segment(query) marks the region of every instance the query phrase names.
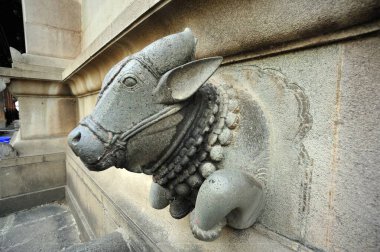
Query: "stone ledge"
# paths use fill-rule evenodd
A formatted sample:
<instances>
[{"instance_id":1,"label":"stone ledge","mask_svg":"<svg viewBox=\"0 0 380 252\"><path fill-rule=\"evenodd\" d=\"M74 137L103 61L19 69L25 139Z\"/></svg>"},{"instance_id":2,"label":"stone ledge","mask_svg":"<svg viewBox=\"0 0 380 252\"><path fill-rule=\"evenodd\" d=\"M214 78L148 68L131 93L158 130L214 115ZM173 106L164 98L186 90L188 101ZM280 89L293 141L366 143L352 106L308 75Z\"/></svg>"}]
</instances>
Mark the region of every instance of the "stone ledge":
<instances>
[{"instance_id":1,"label":"stone ledge","mask_svg":"<svg viewBox=\"0 0 380 252\"><path fill-rule=\"evenodd\" d=\"M0 216L4 216L11 213L22 210L27 209L50 202L63 200L65 196L65 190L64 185L60 187L52 188L50 189L33 192L5 198L0 199Z\"/></svg>"},{"instance_id":2,"label":"stone ledge","mask_svg":"<svg viewBox=\"0 0 380 252\"><path fill-rule=\"evenodd\" d=\"M14 79L8 87L10 91L13 95L17 97L26 96L33 96L64 97L73 97L70 88L66 85L60 82L56 81L52 81L30 80L24 80Z\"/></svg>"},{"instance_id":3,"label":"stone ledge","mask_svg":"<svg viewBox=\"0 0 380 252\"><path fill-rule=\"evenodd\" d=\"M23 78L43 80L58 81L62 81L62 73L64 69L72 62L72 60L29 54L22 54L14 48L10 47L11 55L13 63L12 64L12 68L6 68L0 67L0 76L5 76L15 78Z\"/></svg>"},{"instance_id":4,"label":"stone ledge","mask_svg":"<svg viewBox=\"0 0 380 252\"><path fill-rule=\"evenodd\" d=\"M64 152L59 152L55 153L45 154L42 155L24 156L19 157L10 159L0 160L0 168L5 167L15 166L36 163L48 162L53 161L64 161L66 157Z\"/></svg>"},{"instance_id":5,"label":"stone ledge","mask_svg":"<svg viewBox=\"0 0 380 252\"><path fill-rule=\"evenodd\" d=\"M18 152L20 157L36 156L60 153L64 152L67 140L66 136L58 137L55 138L51 137L52 138L44 137L46 138L29 139L25 140L20 138L20 134L17 134L17 136L11 140L11 144ZM35 147L38 146L38 148Z\"/></svg>"},{"instance_id":6,"label":"stone ledge","mask_svg":"<svg viewBox=\"0 0 380 252\"><path fill-rule=\"evenodd\" d=\"M50 154L31 156L11 158L0 161L0 199L4 199L12 197L18 197L18 196L42 191L64 186L66 181L65 156L63 153L53 153L55 154Z\"/></svg>"},{"instance_id":7,"label":"stone ledge","mask_svg":"<svg viewBox=\"0 0 380 252\"><path fill-rule=\"evenodd\" d=\"M45 67L41 67L40 71L30 70L26 70L14 68L8 68L0 67L0 76L4 76L12 78L21 78L32 79L49 80L53 80L58 81L62 80L62 74L59 72L53 72L47 71L51 69L46 69Z\"/></svg>"},{"instance_id":8,"label":"stone ledge","mask_svg":"<svg viewBox=\"0 0 380 252\"><path fill-rule=\"evenodd\" d=\"M37 163L7 167L2 167L0 170L0 198L3 198L38 191L65 185L65 176L66 178L65 169L65 164L64 160L59 160L61 161L56 161Z\"/></svg>"},{"instance_id":9,"label":"stone ledge","mask_svg":"<svg viewBox=\"0 0 380 252\"><path fill-rule=\"evenodd\" d=\"M106 47L116 39L123 31L135 26L143 21L147 17L171 1L169 0L155 0L151 1L141 0L135 0L109 25L113 29L106 29L88 46L77 56L73 63L64 70L62 79L65 79L78 69L82 68L87 62L92 60L92 58Z\"/></svg>"},{"instance_id":10,"label":"stone ledge","mask_svg":"<svg viewBox=\"0 0 380 252\"><path fill-rule=\"evenodd\" d=\"M324 34L310 38L308 38L301 40L291 41L291 42L269 47L269 48L264 49L251 52L228 56L223 59L223 64L229 64L247 60L255 59L297 50L317 46L321 46L332 43L370 34L378 32L380 29L380 21L375 21L370 23L354 26L347 29L337 31L332 33Z\"/></svg>"},{"instance_id":11,"label":"stone ledge","mask_svg":"<svg viewBox=\"0 0 380 252\"><path fill-rule=\"evenodd\" d=\"M17 50L11 47L10 48L13 63L21 63L30 66L50 67L53 68L61 69L61 71L69 65L72 61L72 60L60 58L37 55L24 53L22 54Z\"/></svg>"},{"instance_id":12,"label":"stone ledge","mask_svg":"<svg viewBox=\"0 0 380 252\"><path fill-rule=\"evenodd\" d=\"M259 51L268 48L281 47L285 44L304 40L324 34L338 32L353 26L368 23L380 18L376 10L379 6L379 2L372 0L368 0L364 3L355 3L348 0L337 1L333 6L328 3L316 3L303 0L279 3L275 1L258 2L250 3L242 1L237 2L225 1L194 1L186 2L173 0L168 3L164 1L160 1L160 7L154 8L145 8L144 16L137 16L133 21L125 22L123 27L118 20L126 13L121 14L110 26L116 25L117 29L107 29L84 51L79 55L69 67L64 70L62 78L66 81L74 74L103 54L109 54L110 48L114 47L125 56L140 50L146 45L159 38L172 33L181 31L186 27L190 27L199 39L198 43L197 58L219 55L228 56L249 52ZM208 26L209 20L213 20L213 27ZM140 1L135 1L137 5Z\"/></svg>"},{"instance_id":13,"label":"stone ledge","mask_svg":"<svg viewBox=\"0 0 380 252\"><path fill-rule=\"evenodd\" d=\"M46 204L10 214L0 219L0 251L16 251L20 252L39 251L44 251L48 252L53 251L67 251L67 249L80 243L78 229L71 212L67 206L54 202L55 203Z\"/></svg>"}]
</instances>

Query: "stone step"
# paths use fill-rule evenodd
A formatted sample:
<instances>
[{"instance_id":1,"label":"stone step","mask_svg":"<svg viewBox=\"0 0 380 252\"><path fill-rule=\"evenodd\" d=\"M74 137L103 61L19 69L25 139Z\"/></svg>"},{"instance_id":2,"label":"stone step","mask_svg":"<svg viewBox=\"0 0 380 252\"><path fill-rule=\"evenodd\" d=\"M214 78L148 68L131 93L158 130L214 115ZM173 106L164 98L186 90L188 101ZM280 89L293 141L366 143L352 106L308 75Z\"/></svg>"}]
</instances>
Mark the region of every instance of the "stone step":
<instances>
[{"instance_id":1,"label":"stone step","mask_svg":"<svg viewBox=\"0 0 380 252\"><path fill-rule=\"evenodd\" d=\"M72 246L81 242L79 238L79 232L77 226L70 209L66 206L55 203L36 207L31 209L10 214L4 217L0 218L0 251L16 251L20 252L27 251L44 251L48 252L53 251L60 251Z\"/></svg>"},{"instance_id":2,"label":"stone step","mask_svg":"<svg viewBox=\"0 0 380 252\"><path fill-rule=\"evenodd\" d=\"M34 208L10 214L4 217L0 218L0 251L31 252L37 251L41 252L64 251L76 252L83 251L93 252L100 251L118 252L121 251L133 251L129 244L123 239L122 233L116 231L103 237L82 243L80 239L80 234L71 210L67 206L55 203L39 206Z\"/></svg>"}]
</instances>

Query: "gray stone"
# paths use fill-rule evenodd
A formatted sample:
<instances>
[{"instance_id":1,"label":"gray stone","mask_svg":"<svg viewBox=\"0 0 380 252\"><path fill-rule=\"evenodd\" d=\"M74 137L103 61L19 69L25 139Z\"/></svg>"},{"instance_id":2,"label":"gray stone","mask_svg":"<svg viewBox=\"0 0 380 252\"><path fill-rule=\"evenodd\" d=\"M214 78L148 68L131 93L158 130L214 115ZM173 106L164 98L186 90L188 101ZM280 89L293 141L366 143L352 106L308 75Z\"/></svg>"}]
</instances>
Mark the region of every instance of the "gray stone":
<instances>
[{"instance_id":1,"label":"gray stone","mask_svg":"<svg viewBox=\"0 0 380 252\"><path fill-rule=\"evenodd\" d=\"M75 245L65 250L65 251L74 252L105 252L103 251L112 252L124 252L135 251L124 239L121 233L117 232L114 232L98 239L92 240L86 243Z\"/></svg>"},{"instance_id":2,"label":"gray stone","mask_svg":"<svg viewBox=\"0 0 380 252\"><path fill-rule=\"evenodd\" d=\"M57 204L51 204L38 207L25 211L14 213L0 219L0 251L26 251L44 251L48 252L53 251L60 251L75 244L80 243L78 230L75 221L68 208Z\"/></svg>"},{"instance_id":3,"label":"gray stone","mask_svg":"<svg viewBox=\"0 0 380 252\"><path fill-rule=\"evenodd\" d=\"M9 162L14 161L20 165L1 167L3 161L0 163L0 198L13 196L60 187L65 186L65 164L64 160L56 160L41 162L37 162L31 157L26 158L17 158L13 160L11 159L3 160ZM49 155L41 156L41 158L45 158ZM22 164L25 159L27 159L26 163Z\"/></svg>"},{"instance_id":4,"label":"gray stone","mask_svg":"<svg viewBox=\"0 0 380 252\"><path fill-rule=\"evenodd\" d=\"M55 204L48 204L23 211L10 214L10 215L0 218L0 251L44 251L48 252L53 251L128 251L134 251L130 245L124 239L122 233L118 232L113 232L105 236L98 239L94 239L85 243L81 243L78 230L77 225L70 210L66 206Z\"/></svg>"},{"instance_id":5,"label":"gray stone","mask_svg":"<svg viewBox=\"0 0 380 252\"><path fill-rule=\"evenodd\" d=\"M223 152L223 148L219 145L217 145L213 147L212 148L210 152L210 156L212 160L217 161L221 161L223 159L224 155Z\"/></svg>"},{"instance_id":6,"label":"gray stone","mask_svg":"<svg viewBox=\"0 0 380 252\"><path fill-rule=\"evenodd\" d=\"M342 61L339 66L342 75L338 78L337 89L338 101L339 105L334 123L334 149L335 155L331 164L331 175L335 178L328 183L329 197L328 215L329 221L326 228L329 238L328 250L335 250L342 248L352 251L380 251L379 239L380 227L380 201L379 197L380 185L380 172L379 168L380 160L380 146L379 142L380 136L380 74L379 70L380 64L380 38L378 35L340 45ZM307 238L312 239L312 234Z\"/></svg>"},{"instance_id":7,"label":"gray stone","mask_svg":"<svg viewBox=\"0 0 380 252\"><path fill-rule=\"evenodd\" d=\"M4 143L0 143L0 160L4 159L13 158L17 157L18 153L17 152L10 144Z\"/></svg>"},{"instance_id":8,"label":"gray stone","mask_svg":"<svg viewBox=\"0 0 380 252\"><path fill-rule=\"evenodd\" d=\"M88 213L86 209L85 216L89 222L94 223L93 228L101 236L114 230L108 228L108 219L113 219L127 234L132 245L138 251L255 251L295 251L297 242L290 246L279 239L280 235L274 236L270 230L261 231L266 228L257 229L257 227L243 230L236 230L227 227L222 230L220 238L215 240L211 243L198 240L193 237L189 224L189 216L179 220L172 218L167 209L157 210L151 207L147 198L151 184L151 178L143 174L130 173L120 169L111 168L99 173L89 172L80 160L72 151L68 149L68 186L78 200L78 203L82 209L91 208L100 208L104 211ZM96 200L88 199L96 196Z\"/></svg>"},{"instance_id":9,"label":"gray stone","mask_svg":"<svg viewBox=\"0 0 380 252\"><path fill-rule=\"evenodd\" d=\"M292 137L296 135L292 130L299 128L290 121L297 122L290 116L298 114L293 112L293 103L289 103L295 96L286 98L287 88L272 90L267 82L255 81L254 90L270 121L273 138L271 144L271 170L267 171L266 178L268 191L265 210L260 218L260 222L266 227L288 238L300 241L316 249L327 251L345 249L349 251L374 250L377 231L379 227L378 210L379 201L376 200L378 169L369 167L378 167L376 159L379 148L376 127L379 121L376 96L378 91L375 87L379 82L378 71L373 70L378 66L376 48L378 38L373 37L289 53L276 57L269 57L249 62L244 64L257 66L263 69L271 69L281 73L288 79L289 83L293 81L303 89L309 100L312 128L301 141L304 146L303 153L296 154ZM279 105L286 102L290 105Z\"/></svg>"},{"instance_id":10,"label":"gray stone","mask_svg":"<svg viewBox=\"0 0 380 252\"><path fill-rule=\"evenodd\" d=\"M194 235L199 239L208 241L216 239L220 235L221 229L227 222L229 226L238 229L244 229L249 227L254 223L261 212L264 203L263 198L264 197L261 184L252 177L248 176L240 171L231 169L222 169L211 174L202 185L198 194L194 211L191 214L191 228Z\"/></svg>"},{"instance_id":11,"label":"gray stone","mask_svg":"<svg viewBox=\"0 0 380 252\"><path fill-rule=\"evenodd\" d=\"M184 182L194 173L201 162L205 162L200 171L205 178L216 170L213 164L205 161L209 155L204 146L209 134L220 135L219 142L225 146L232 142L232 133L224 124L227 112L238 113L239 104L236 98L236 92L222 86L204 85L220 64L222 59L218 57L197 60L193 61L196 41L188 28L184 32L168 36L153 43L138 53L125 59L112 68L105 78L96 107L92 114L83 120L78 127L70 133L68 143L73 150L91 170L100 171L114 166L132 171L153 174L158 186L153 185L150 198L154 208L164 208L170 200L170 213L175 218L184 218L194 207L199 184L193 183L195 189ZM209 145L206 149L212 148L209 159L220 161L224 158L222 147ZM256 212L248 211L241 214L250 214L252 218L247 220L245 227L252 226L260 209ZM202 239L212 239L206 235L208 229L203 232L195 232L196 237ZM256 188L239 188L242 193L252 195ZM250 175L236 171L233 175L239 178ZM110 113L116 106L120 113ZM160 186L168 190L164 196ZM198 215L202 215L204 211L198 211ZM225 216L219 216L221 222ZM180 147L180 152L174 151ZM262 196L257 199L262 202ZM235 225L237 228L244 225ZM205 204L201 200L199 204Z\"/></svg>"},{"instance_id":12,"label":"gray stone","mask_svg":"<svg viewBox=\"0 0 380 252\"><path fill-rule=\"evenodd\" d=\"M166 196L168 192L166 189L155 183L152 183L151 186L149 198L151 206L156 209L160 209L164 208L169 205L169 201L167 200Z\"/></svg>"},{"instance_id":13,"label":"gray stone","mask_svg":"<svg viewBox=\"0 0 380 252\"><path fill-rule=\"evenodd\" d=\"M212 146L213 142L205 148L209 134L218 135L220 144L227 147L232 141L232 134L225 124L226 113L238 113L240 107L234 90L223 85L215 86L205 83L220 65L222 57L216 57L191 61L194 57L196 39L188 28L184 32L168 36L153 43L138 53L126 58L111 69L105 78L96 107L92 114L84 119L69 135L68 144L90 170L100 171L114 166L136 172L142 172L153 175L158 185L153 184L150 198L154 208L164 208L170 200L170 213L175 219L184 218L193 208L198 209L196 219L210 218L209 213L201 208L207 203L202 199L195 201L198 189L198 183L190 183L197 187L191 187L184 182L192 175L197 172L196 167L203 162L199 171L206 178L216 170L214 165L206 160L223 161L223 149L220 145ZM242 212L230 215L230 224L242 218L246 221L245 225L231 225L237 228L247 228L255 222L263 204L254 202L250 208L242 208ZM248 174L237 171L227 174L237 178L233 182L224 184L225 188L238 190L241 194L254 196L262 187L244 187L239 185ZM206 240L218 238L220 231L216 232L207 229L193 233L198 239ZM232 209L220 202L214 209L224 209L224 216L217 213L211 223L223 221ZM211 186L202 187L206 194L220 194ZM192 224L193 230L207 227L212 229L214 225L209 225L197 227L197 220ZM109 113L116 107L119 113ZM256 199L260 202L264 199L260 196ZM166 188L169 192L164 192L161 188ZM207 232L214 232L211 237Z\"/></svg>"},{"instance_id":14,"label":"gray stone","mask_svg":"<svg viewBox=\"0 0 380 252\"><path fill-rule=\"evenodd\" d=\"M42 204L50 203L56 201L61 201L65 199L65 187L58 187L56 188L48 189L39 191L22 194L14 196L2 198L0 200L0 217L8 214L38 206Z\"/></svg>"},{"instance_id":15,"label":"gray stone","mask_svg":"<svg viewBox=\"0 0 380 252\"><path fill-rule=\"evenodd\" d=\"M197 238L204 240L211 240L218 237L221 230L217 223L226 223L232 227L239 229L247 228L255 222L264 206L265 192L272 192L270 188L266 191L266 175L276 170L279 155L287 165L297 167L297 161L310 162L302 141L312 126L312 118L309 112L308 98L303 89L296 84L290 83L282 73L271 69L262 69L252 66L228 67L219 71L206 82L219 66L221 59L217 57L192 61L195 47L195 38L188 28L184 32L168 36L153 43L140 52L126 58L111 69L105 78L94 112L79 123L81 124L71 132L68 138L69 145L91 171L102 171L112 166L151 175L159 187L153 186L150 197L154 207L163 208L170 202L170 214L175 218L183 218L194 208L194 216L191 220L192 231ZM286 129L277 141L273 141L277 136L269 136L272 126L267 123L274 116L280 120ZM195 181L187 181L195 173L199 173L208 179L199 187ZM223 194L225 198L217 200L218 204L210 206L211 198L219 199ZM242 206L242 201L249 202L249 206ZM222 182L211 185L214 180L227 182ZM273 102L268 110L268 100ZM236 207L243 211L233 211ZM163 193L160 187L169 192ZM210 180L214 173L216 177Z\"/></svg>"},{"instance_id":16,"label":"gray stone","mask_svg":"<svg viewBox=\"0 0 380 252\"><path fill-rule=\"evenodd\" d=\"M212 163L208 162L204 163L203 163L200 168L200 171L203 177L206 178L212 174L216 169L215 167Z\"/></svg>"}]
</instances>

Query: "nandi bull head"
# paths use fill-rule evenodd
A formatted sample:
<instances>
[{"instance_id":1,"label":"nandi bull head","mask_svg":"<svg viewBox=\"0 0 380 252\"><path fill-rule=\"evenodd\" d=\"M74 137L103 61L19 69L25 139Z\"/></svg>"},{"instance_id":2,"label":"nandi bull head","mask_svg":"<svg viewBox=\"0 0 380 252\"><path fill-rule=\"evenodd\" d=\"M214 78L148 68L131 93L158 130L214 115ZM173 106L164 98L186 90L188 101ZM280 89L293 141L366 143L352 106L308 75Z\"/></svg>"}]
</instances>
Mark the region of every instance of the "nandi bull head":
<instances>
[{"instance_id":1,"label":"nandi bull head","mask_svg":"<svg viewBox=\"0 0 380 252\"><path fill-rule=\"evenodd\" d=\"M212 240L218 237L221 229L225 225L240 229L249 227L255 222L263 204L262 186L255 178L235 167L223 167L223 148L233 142L233 129L237 127L239 107L236 92L224 84L216 85L206 82L219 66L223 58L217 57L194 60L196 40L189 29L180 33L168 36L153 43L134 55L127 57L112 68L106 76L95 108L92 114L82 120L78 126L68 135L68 144L90 170L101 171L113 166L131 171L153 175L150 200L153 207L159 209L163 208L170 204L170 213L175 218L182 218L192 211L191 218L191 228L196 237L203 240Z\"/></svg>"}]
</instances>

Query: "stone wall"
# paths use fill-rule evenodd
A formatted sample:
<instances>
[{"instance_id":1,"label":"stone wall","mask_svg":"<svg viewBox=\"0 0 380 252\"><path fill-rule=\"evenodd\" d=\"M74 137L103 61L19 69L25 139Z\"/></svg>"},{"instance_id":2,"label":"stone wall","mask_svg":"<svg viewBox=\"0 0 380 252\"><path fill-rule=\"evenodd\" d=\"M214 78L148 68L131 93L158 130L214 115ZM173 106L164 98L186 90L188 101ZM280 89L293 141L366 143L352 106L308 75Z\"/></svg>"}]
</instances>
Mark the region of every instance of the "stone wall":
<instances>
[{"instance_id":1,"label":"stone wall","mask_svg":"<svg viewBox=\"0 0 380 252\"><path fill-rule=\"evenodd\" d=\"M50 202L60 200L64 200L66 179L65 160L65 153L57 153L55 154L36 155L34 156L13 158L4 160L0 160L0 217L13 212L33 207Z\"/></svg>"},{"instance_id":2,"label":"stone wall","mask_svg":"<svg viewBox=\"0 0 380 252\"><path fill-rule=\"evenodd\" d=\"M82 0L81 31L82 29L82 48L84 49L88 47L89 45L95 41L97 37L104 32L108 33L110 32L108 28L115 25L115 20L127 9L129 10L128 13L130 17L133 12L138 13L145 10L143 6L147 6L149 8L159 1L155 0L144 1L126 0L115 0L111 2L110 1L94 0Z\"/></svg>"},{"instance_id":3,"label":"stone wall","mask_svg":"<svg viewBox=\"0 0 380 252\"><path fill-rule=\"evenodd\" d=\"M380 132L377 126L380 122L379 101L379 45L380 40L379 1L368 0L359 2L343 0L333 2L296 0L292 2L286 1L125 1L118 6L96 1L82 1L81 17L82 51L61 70L59 78L42 81L20 80L13 75L11 87L21 98L21 138L24 137L24 153L32 153L31 143L45 143L45 151L65 148L64 136L82 118L90 113L94 106L103 78L110 68L123 58L138 51L151 42L165 35L181 31L186 27L190 27L198 39L197 58L221 55L225 57L222 66L212 79L219 79L232 74L238 78L230 82L237 88L247 88L267 120L269 149L266 161L267 204L258 225L243 231L225 229L220 239L211 243L200 242L192 237L187 218L178 221L171 218L167 210L153 210L148 203L150 177L112 168L99 173L89 172L71 151L66 150L67 187L66 198L77 213L77 218L88 239L106 234L118 227L124 227L136 249L171 250L258 250L379 251L380 218L378 192L380 146L378 142ZM254 73L247 78L240 69L251 69ZM44 133L38 132L39 127L47 127ZM37 108L23 111L23 106ZM57 118L52 115L63 115Z\"/></svg>"},{"instance_id":4,"label":"stone wall","mask_svg":"<svg viewBox=\"0 0 380 252\"><path fill-rule=\"evenodd\" d=\"M275 69L302 88L308 97L312 120L309 131L303 141L307 158L304 162L292 167L287 165L286 160L280 154L276 159L276 168L270 176L268 188L273 188L273 194L267 203L268 210L264 212L261 223L276 232L315 248L326 250L344 248L354 251L363 250L374 250L378 245L376 233L379 227L379 203L377 197L377 179L379 175L376 168L380 158L372 153L378 153L379 149L378 139L380 132L375 123L380 119L379 102L377 98L380 94L379 86L380 76L376 69L380 63L380 54L377 48L380 42L380 36L375 35L354 40L252 61L248 63L264 68ZM287 131L282 125L284 121L274 119L270 124L274 131ZM271 101L271 97L266 97L273 105L277 101Z\"/></svg>"},{"instance_id":5,"label":"stone wall","mask_svg":"<svg viewBox=\"0 0 380 252\"><path fill-rule=\"evenodd\" d=\"M64 152L66 140L66 136L76 124L78 120L77 115L77 99L73 97L68 86L56 81L30 80L13 80L10 86L10 90L17 98L19 102L20 114L20 129L16 137L12 139L13 145L18 151L20 155L38 155L50 153Z\"/></svg>"},{"instance_id":6,"label":"stone wall","mask_svg":"<svg viewBox=\"0 0 380 252\"><path fill-rule=\"evenodd\" d=\"M379 227L378 204L376 193L376 165L378 158L369 153L379 153L379 147L375 139L379 132L374 124L380 120L376 95L379 77L375 69L379 64L377 52L379 41L377 15L373 12L374 2L358 5L341 1L332 6L328 4L299 2L297 6L281 8L281 3L256 3L251 5L242 1L234 4L208 1L186 3L179 7L174 1L155 13L132 31L126 34L96 58L95 65L86 64L86 71L75 73L71 79L70 85L74 93L81 87L81 93L89 95L78 98L79 116L82 117L90 112L106 69L130 53L138 50L153 40L170 33L179 31L188 25L198 38L198 57L217 55L226 56L225 63L235 63L221 68L237 68L249 65L278 72L290 83L295 83L306 94L310 116L310 130L302 140L303 158L295 156L278 146L272 149L271 171L268 175L269 194L266 208L259 222L265 229L311 248L329 251L341 248L355 251L365 249L375 251L378 245L376 233ZM128 204L129 216L145 232L144 226L150 215L147 203L148 185L135 192L129 184L149 184L150 178L139 177L137 182L126 179L121 171L113 170L97 174L89 174L101 188L114 188L106 191L109 197L119 204ZM286 117L291 116L291 110L275 108L282 106L279 97L263 86L264 90L256 90L257 98L261 103L269 121L272 146L284 145L288 148L295 148L294 142L287 140ZM185 242L169 233L168 225L152 219L149 225L158 224L161 236L164 231L174 248ZM185 228L186 223L174 222L170 227ZM108 180L119 180L119 186L110 186ZM144 209L143 213L133 214L132 208ZM226 242L229 236L225 235L220 239ZM99 71L88 71L96 66ZM185 239L193 240L189 233ZM357 200L350 200L352 194ZM354 26L364 22L362 26ZM240 242L246 245L251 243Z\"/></svg>"},{"instance_id":7,"label":"stone wall","mask_svg":"<svg viewBox=\"0 0 380 252\"><path fill-rule=\"evenodd\" d=\"M22 0L25 39L26 45L26 53L30 54L61 58L75 58L79 53L81 49L81 0L63 0L59 1L41 0Z\"/></svg>"}]
</instances>

